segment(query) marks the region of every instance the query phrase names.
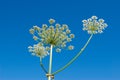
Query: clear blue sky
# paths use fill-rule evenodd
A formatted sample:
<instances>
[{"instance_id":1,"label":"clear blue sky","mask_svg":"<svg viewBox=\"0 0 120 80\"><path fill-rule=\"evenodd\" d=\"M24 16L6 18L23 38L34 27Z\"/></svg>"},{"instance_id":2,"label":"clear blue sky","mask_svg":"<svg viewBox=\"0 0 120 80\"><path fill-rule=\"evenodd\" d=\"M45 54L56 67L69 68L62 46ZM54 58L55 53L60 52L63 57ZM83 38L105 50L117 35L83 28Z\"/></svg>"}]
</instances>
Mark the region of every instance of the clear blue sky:
<instances>
[{"instance_id":1,"label":"clear blue sky","mask_svg":"<svg viewBox=\"0 0 120 80\"><path fill-rule=\"evenodd\" d=\"M72 43L75 47L74 51L70 51L64 50L60 54L54 53L53 58L53 71L55 71L67 63L72 57L76 55L85 43L89 37L90 35L87 34L87 32L82 31L82 23L81 21L90 17L93 15L99 16L97 17L101 18L105 18L104 19L109 26L106 29L103 34L93 36L93 37L90 43L86 49L80 57L70 66L62 72L58 73L55 77L55 80L120 80L120 46L120 12L120 4L119 0L0 0L0 80L47 80L44 73L41 68L39 64L39 58L31 56L27 48L30 44L31 45L35 44L34 40L33 40L31 35L29 34L29 30L33 25L37 25L40 26L44 23L48 23L48 19L50 18L54 18L57 22L62 23L60 24L64 23L68 24L73 33L77 36L76 37L72 42ZM47 61L49 57L45 57L43 61L47 69L48 63Z\"/></svg>"}]
</instances>

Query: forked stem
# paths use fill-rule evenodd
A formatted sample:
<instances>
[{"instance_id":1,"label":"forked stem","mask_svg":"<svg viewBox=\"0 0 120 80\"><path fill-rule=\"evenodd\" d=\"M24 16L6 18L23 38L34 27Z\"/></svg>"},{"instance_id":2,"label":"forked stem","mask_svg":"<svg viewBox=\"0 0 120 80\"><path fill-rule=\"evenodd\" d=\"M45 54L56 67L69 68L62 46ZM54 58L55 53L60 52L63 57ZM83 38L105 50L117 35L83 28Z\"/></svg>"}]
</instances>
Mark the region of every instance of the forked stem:
<instances>
[{"instance_id":1,"label":"forked stem","mask_svg":"<svg viewBox=\"0 0 120 80\"><path fill-rule=\"evenodd\" d=\"M66 68L76 60L85 49L89 43L92 38L93 34L89 37L89 38L85 45L83 47L77 55L64 66L55 72L52 73L52 75L54 75L60 72Z\"/></svg>"}]
</instances>

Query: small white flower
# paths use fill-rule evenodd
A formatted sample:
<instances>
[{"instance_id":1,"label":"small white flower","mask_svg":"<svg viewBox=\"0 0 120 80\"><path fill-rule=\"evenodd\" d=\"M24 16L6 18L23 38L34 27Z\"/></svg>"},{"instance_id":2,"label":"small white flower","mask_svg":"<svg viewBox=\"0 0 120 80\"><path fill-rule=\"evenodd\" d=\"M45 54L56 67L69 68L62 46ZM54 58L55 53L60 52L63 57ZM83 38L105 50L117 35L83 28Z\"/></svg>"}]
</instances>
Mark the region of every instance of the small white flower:
<instances>
[{"instance_id":1,"label":"small white flower","mask_svg":"<svg viewBox=\"0 0 120 80\"><path fill-rule=\"evenodd\" d=\"M67 41L70 42L71 40L71 38L67 38Z\"/></svg>"},{"instance_id":2,"label":"small white flower","mask_svg":"<svg viewBox=\"0 0 120 80\"><path fill-rule=\"evenodd\" d=\"M70 38L74 38L76 36L74 34L70 34Z\"/></svg>"},{"instance_id":3,"label":"small white flower","mask_svg":"<svg viewBox=\"0 0 120 80\"><path fill-rule=\"evenodd\" d=\"M59 23L56 23L55 25L58 29L61 25Z\"/></svg>"},{"instance_id":4,"label":"small white flower","mask_svg":"<svg viewBox=\"0 0 120 80\"><path fill-rule=\"evenodd\" d=\"M97 20L101 23L104 23L104 20L102 19Z\"/></svg>"},{"instance_id":5,"label":"small white flower","mask_svg":"<svg viewBox=\"0 0 120 80\"><path fill-rule=\"evenodd\" d=\"M40 27L37 26L33 26L33 29L36 30Z\"/></svg>"},{"instance_id":6,"label":"small white flower","mask_svg":"<svg viewBox=\"0 0 120 80\"><path fill-rule=\"evenodd\" d=\"M62 51L60 50L62 49L58 48L57 47L56 52L60 53Z\"/></svg>"},{"instance_id":7,"label":"small white flower","mask_svg":"<svg viewBox=\"0 0 120 80\"><path fill-rule=\"evenodd\" d=\"M63 29L68 29L68 25L64 24L61 26L65 28Z\"/></svg>"},{"instance_id":8,"label":"small white flower","mask_svg":"<svg viewBox=\"0 0 120 80\"><path fill-rule=\"evenodd\" d=\"M90 18L94 19L98 19L97 16L93 16Z\"/></svg>"},{"instance_id":9,"label":"small white flower","mask_svg":"<svg viewBox=\"0 0 120 80\"><path fill-rule=\"evenodd\" d=\"M62 48L66 47L66 44L64 42L61 46Z\"/></svg>"},{"instance_id":10,"label":"small white flower","mask_svg":"<svg viewBox=\"0 0 120 80\"><path fill-rule=\"evenodd\" d=\"M102 30L98 30L98 33L103 33L103 31Z\"/></svg>"},{"instance_id":11,"label":"small white flower","mask_svg":"<svg viewBox=\"0 0 120 80\"><path fill-rule=\"evenodd\" d=\"M34 34L34 29L31 28L29 31L31 34Z\"/></svg>"},{"instance_id":12,"label":"small white flower","mask_svg":"<svg viewBox=\"0 0 120 80\"><path fill-rule=\"evenodd\" d=\"M46 29L48 27L47 24L43 24L42 27L44 29Z\"/></svg>"},{"instance_id":13,"label":"small white flower","mask_svg":"<svg viewBox=\"0 0 120 80\"><path fill-rule=\"evenodd\" d=\"M89 22L93 20L90 18L86 20Z\"/></svg>"},{"instance_id":14,"label":"small white flower","mask_svg":"<svg viewBox=\"0 0 120 80\"><path fill-rule=\"evenodd\" d=\"M49 27L52 31L54 28L54 26L49 26Z\"/></svg>"},{"instance_id":15,"label":"small white flower","mask_svg":"<svg viewBox=\"0 0 120 80\"><path fill-rule=\"evenodd\" d=\"M66 31L67 34L70 34L71 32L68 28Z\"/></svg>"},{"instance_id":16,"label":"small white flower","mask_svg":"<svg viewBox=\"0 0 120 80\"><path fill-rule=\"evenodd\" d=\"M46 51L49 51L50 49L51 48L47 46L46 49Z\"/></svg>"},{"instance_id":17,"label":"small white flower","mask_svg":"<svg viewBox=\"0 0 120 80\"><path fill-rule=\"evenodd\" d=\"M50 19L49 22L51 24L55 23L55 20L54 19Z\"/></svg>"},{"instance_id":18,"label":"small white flower","mask_svg":"<svg viewBox=\"0 0 120 80\"><path fill-rule=\"evenodd\" d=\"M104 25L105 28L108 26L105 22Z\"/></svg>"},{"instance_id":19,"label":"small white flower","mask_svg":"<svg viewBox=\"0 0 120 80\"><path fill-rule=\"evenodd\" d=\"M83 23L87 23L87 20L82 20Z\"/></svg>"},{"instance_id":20,"label":"small white flower","mask_svg":"<svg viewBox=\"0 0 120 80\"><path fill-rule=\"evenodd\" d=\"M38 37L37 36L33 36L33 38L36 42L38 39Z\"/></svg>"},{"instance_id":21,"label":"small white flower","mask_svg":"<svg viewBox=\"0 0 120 80\"><path fill-rule=\"evenodd\" d=\"M75 47L71 45L67 48L70 50L73 50L74 48Z\"/></svg>"}]
</instances>

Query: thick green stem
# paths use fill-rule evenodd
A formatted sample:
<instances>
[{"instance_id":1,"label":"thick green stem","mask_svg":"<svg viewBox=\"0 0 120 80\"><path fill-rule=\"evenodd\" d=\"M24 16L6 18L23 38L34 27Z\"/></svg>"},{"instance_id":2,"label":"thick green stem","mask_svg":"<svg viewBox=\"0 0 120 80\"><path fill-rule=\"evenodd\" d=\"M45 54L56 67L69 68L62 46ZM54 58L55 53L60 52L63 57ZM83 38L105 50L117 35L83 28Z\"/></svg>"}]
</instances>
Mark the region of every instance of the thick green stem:
<instances>
[{"instance_id":1,"label":"thick green stem","mask_svg":"<svg viewBox=\"0 0 120 80\"><path fill-rule=\"evenodd\" d=\"M48 74L51 74L52 68L52 50L53 46L52 44L50 50L50 54L49 65L49 69ZM48 76L48 80L51 80L51 76Z\"/></svg>"},{"instance_id":2,"label":"thick green stem","mask_svg":"<svg viewBox=\"0 0 120 80\"><path fill-rule=\"evenodd\" d=\"M60 72L66 68L76 60L85 49L89 43L92 38L93 34L89 37L89 38L85 45L83 47L77 55L64 66L55 72L52 73L52 75L54 75Z\"/></svg>"}]
</instances>

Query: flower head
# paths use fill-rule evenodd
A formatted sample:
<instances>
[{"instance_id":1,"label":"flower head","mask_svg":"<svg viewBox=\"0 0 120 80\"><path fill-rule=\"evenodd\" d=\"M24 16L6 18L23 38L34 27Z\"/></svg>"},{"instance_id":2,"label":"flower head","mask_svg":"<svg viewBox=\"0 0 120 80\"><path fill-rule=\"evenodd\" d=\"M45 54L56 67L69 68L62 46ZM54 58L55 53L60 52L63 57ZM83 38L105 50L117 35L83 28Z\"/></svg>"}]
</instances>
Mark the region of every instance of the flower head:
<instances>
[{"instance_id":1,"label":"flower head","mask_svg":"<svg viewBox=\"0 0 120 80\"><path fill-rule=\"evenodd\" d=\"M87 34L92 34L103 33L103 30L108 26L106 23L105 24L103 19L98 19L98 17L96 16L92 16L92 17L86 20L81 21L83 22L83 30L85 30L89 33Z\"/></svg>"},{"instance_id":2,"label":"flower head","mask_svg":"<svg viewBox=\"0 0 120 80\"><path fill-rule=\"evenodd\" d=\"M34 55L35 57L35 55L42 58L46 56L47 54L48 56L48 52L44 49L46 48L44 47L39 43L33 46L34 47L30 46L28 48L30 53L31 51L32 55Z\"/></svg>"},{"instance_id":3,"label":"flower head","mask_svg":"<svg viewBox=\"0 0 120 80\"><path fill-rule=\"evenodd\" d=\"M53 47L56 48L56 52L60 52L62 50L59 48L65 48L67 43L72 41L72 40L75 36L75 35L71 33L71 31L68 26L69 25L64 24L62 25L58 24L60 23L52 24L56 22L55 21L54 19L50 19L49 21L50 25L44 24L43 24L41 28L37 26L32 26L34 27L30 29L30 33L34 36L33 37L34 40L39 42L43 44L43 46L45 46L47 51L51 50L49 48L50 44L51 45L55 46Z\"/></svg>"}]
</instances>

